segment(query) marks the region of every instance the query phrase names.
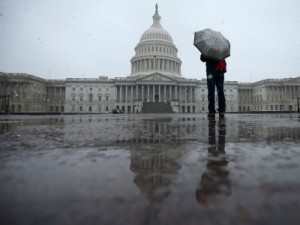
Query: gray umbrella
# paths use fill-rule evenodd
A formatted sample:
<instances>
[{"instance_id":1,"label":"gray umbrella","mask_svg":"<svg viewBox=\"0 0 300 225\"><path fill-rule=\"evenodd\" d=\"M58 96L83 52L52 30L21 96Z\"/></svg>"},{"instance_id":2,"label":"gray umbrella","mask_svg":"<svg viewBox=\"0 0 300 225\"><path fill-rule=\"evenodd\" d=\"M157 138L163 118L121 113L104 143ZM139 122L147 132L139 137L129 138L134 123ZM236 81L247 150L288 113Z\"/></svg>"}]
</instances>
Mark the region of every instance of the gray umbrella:
<instances>
[{"instance_id":1,"label":"gray umbrella","mask_svg":"<svg viewBox=\"0 0 300 225\"><path fill-rule=\"evenodd\" d=\"M205 57L210 58L217 60L221 60L226 58L230 56L230 42L219 32L209 29L205 29L194 33L195 34L194 39L194 44L200 51Z\"/></svg>"}]
</instances>

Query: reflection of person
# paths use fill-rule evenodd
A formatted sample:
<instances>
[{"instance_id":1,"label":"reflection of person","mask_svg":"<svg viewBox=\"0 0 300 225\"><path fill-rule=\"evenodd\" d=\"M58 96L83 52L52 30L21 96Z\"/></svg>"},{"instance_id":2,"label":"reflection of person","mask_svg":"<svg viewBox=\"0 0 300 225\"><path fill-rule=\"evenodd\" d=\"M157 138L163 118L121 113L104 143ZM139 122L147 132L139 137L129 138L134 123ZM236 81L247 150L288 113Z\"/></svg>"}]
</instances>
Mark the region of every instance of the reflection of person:
<instances>
[{"instance_id":1,"label":"reflection of person","mask_svg":"<svg viewBox=\"0 0 300 225\"><path fill-rule=\"evenodd\" d=\"M207 85L208 91L208 117L214 117L216 112L215 107L215 87L217 88L218 98L219 115L220 117L224 117L225 112L226 108L226 104L224 92L224 74L226 71L226 64L225 59L223 62L224 68L219 69L220 65L220 62L212 59L206 58L202 53L200 58L202 62L206 62Z\"/></svg>"},{"instance_id":2,"label":"reflection of person","mask_svg":"<svg viewBox=\"0 0 300 225\"><path fill-rule=\"evenodd\" d=\"M209 143L208 152L208 159L206 167L206 171L202 174L201 179L199 186L196 190L196 199L199 204L205 204L209 198L220 194L227 195L231 195L231 187L229 179L229 173L226 167L228 163L225 156L225 149L226 127L226 123L225 119L219 120L218 127L218 141L216 144L216 122L215 118L209 118L209 124L208 145Z\"/></svg>"}]
</instances>

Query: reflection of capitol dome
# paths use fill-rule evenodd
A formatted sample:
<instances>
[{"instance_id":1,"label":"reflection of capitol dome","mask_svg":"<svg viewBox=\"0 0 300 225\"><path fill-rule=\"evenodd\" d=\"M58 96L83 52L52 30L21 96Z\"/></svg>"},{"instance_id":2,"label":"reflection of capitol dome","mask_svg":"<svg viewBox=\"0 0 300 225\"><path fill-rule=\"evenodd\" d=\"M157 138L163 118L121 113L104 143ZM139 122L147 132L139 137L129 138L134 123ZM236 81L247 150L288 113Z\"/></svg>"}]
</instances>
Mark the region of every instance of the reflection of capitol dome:
<instances>
[{"instance_id":1,"label":"reflection of capitol dome","mask_svg":"<svg viewBox=\"0 0 300 225\"><path fill-rule=\"evenodd\" d=\"M151 74L155 72L159 72L162 74L172 76L181 77L181 60L177 56L178 51L176 47L173 42L172 38L168 32L161 26L160 21L161 18L158 13L158 8L156 4L156 9L155 13L153 17L153 22L152 26L143 33L140 39L140 41L135 48L135 56L131 60L131 75L129 76L147 75Z\"/></svg>"},{"instance_id":2,"label":"reflection of capitol dome","mask_svg":"<svg viewBox=\"0 0 300 225\"><path fill-rule=\"evenodd\" d=\"M154 203L162 202L165 198L169 196L171 192L170 185L177 175L181 167L177 160L179 159L181 151L173 150L175 149L171 147L169 151L168 148L164 148L164 150L157 150L157 146L152 146L155 148L151 150L149 149L143 151L140 149L131 151L131 157L130 170L136 174L134 178L134 182L141 192L147 197L150 202L156 202Z\"/></svg>"}]
</instances>

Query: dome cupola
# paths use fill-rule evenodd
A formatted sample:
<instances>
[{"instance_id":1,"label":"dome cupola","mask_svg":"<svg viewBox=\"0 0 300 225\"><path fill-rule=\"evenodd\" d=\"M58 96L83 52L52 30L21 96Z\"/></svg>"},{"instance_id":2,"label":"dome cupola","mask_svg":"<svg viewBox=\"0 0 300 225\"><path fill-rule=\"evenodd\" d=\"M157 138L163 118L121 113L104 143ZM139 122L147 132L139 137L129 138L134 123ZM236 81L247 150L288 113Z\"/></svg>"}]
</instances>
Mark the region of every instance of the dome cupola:
<instances>
[{"instance_id":1,"label":"dome cupola","mask_svg":"<svg viewBox=\"0 0 300 225\"><path fill-rule=\"evenodd\" d=\"M152 26L143 33L141 37L139 42L135 48L135 56L131 60L131 76L135 76L148 75L157 72L170 76L181 77L181 60L177 56L178 51L176 47L173 42L171 35L162 27L160 23L161 17L158 12L158 7L156 3L155 9L155 13L153 16L153 22Z\"/></svg>"}]
</instances>

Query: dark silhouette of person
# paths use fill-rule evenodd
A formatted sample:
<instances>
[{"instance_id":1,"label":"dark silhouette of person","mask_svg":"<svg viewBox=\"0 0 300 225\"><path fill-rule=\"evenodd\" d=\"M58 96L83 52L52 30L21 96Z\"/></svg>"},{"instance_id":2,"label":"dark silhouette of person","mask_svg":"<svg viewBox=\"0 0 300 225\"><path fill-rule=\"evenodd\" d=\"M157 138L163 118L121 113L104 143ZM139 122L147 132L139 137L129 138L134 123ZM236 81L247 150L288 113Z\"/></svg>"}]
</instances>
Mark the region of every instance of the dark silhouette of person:
<instances>
[{"instance_id":1,"label":"dark silhouette of person","mask_svg":"<svg viewBox=\"0 0 300 225\"><path fill-rule=\"evenodd\" d=\"M219 115L220 117L224 117L224 114L226 110L226 101L224 93L224 75L226 72L226 60L221 60L223 61L225 66L224 70L218 70L219 64L221 62L206 57L202 54L201 53L200 59L201 61L206 63L207 86L208 90L208 117L215 117L216 110L215 109L215 88L217 88L218 99Z\"/></svg>"},{"instance_id":2,"label":"dark silhouette of person","mask_svg":"<svg viewBox=\"0 0 300 225\"><path fill-rule=\"evenodd\" d=\"M218 140L216 143L216 122L215 118L208 118L208 145L209 143L208 152L208 156L207 160L206 169L204 173L202 174L200 183L196 190L196 199L199 204L207 204L208 200L218 195L231 195L231 186L229 178L229 173L227 169L228 161L226 158L225 151L226 127L226 122L225 118L220 118L218 122Z\"/></svg>"}]
</instances>

